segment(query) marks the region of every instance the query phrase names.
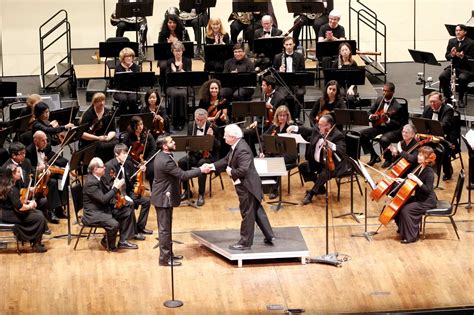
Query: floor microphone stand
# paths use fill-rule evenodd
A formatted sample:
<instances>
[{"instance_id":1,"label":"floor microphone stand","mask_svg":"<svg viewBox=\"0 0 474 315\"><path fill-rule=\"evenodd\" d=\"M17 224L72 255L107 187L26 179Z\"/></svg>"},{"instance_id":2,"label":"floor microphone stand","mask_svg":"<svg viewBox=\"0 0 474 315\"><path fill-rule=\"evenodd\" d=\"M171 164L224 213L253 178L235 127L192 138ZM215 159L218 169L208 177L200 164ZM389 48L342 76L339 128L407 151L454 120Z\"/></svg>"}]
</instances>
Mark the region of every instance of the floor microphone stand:
<instances>
[{"instance_id":1,"label":"floor microphone stand","mask_svg":"<svg viewBox=\"0 0 474 315\"><path fill-rule=\"evenodd\" d=\"M171 308L175 308L183 306L184 303L180 300L176 300L175 298L174 289L174 258L173 245L173 241L171 241L170 248L171 276L171 285L172 293L171 300L167 300L162 304L166 307Z\"/></svg>"},{"instance_id":2,"label":"floor microphone stand","mask_svg":"<svg viewBox=\"0 0 474 315\"><path fill-rule=\"evenodd\" d=\"M367 181L365 181L366 185L365 184L364 197L364 228L365 228L363 233L357 233L351 234L351 237L365 237L369 242L372 241L372 236L378 234L378 232L368 231L368 224L367 219L368 221L368 217L367 192Z\"/></svg>"}]
</instances>

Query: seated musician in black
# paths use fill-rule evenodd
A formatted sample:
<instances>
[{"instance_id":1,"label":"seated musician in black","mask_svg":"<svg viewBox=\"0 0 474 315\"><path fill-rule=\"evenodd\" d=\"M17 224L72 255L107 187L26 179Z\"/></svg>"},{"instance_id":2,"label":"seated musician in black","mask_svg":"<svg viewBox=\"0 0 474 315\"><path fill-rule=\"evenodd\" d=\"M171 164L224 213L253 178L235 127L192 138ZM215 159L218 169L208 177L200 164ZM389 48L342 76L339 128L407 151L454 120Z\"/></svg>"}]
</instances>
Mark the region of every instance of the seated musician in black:
<instances>
[{"instance_id":1,"label":"seated musician in black","mask_svg":"<svg viewBox=\"0 0 474 315\"><path fill-rule=\"evenodd\" d=\"M20 179L17 180L16 184L20 189L29 187L30 178L33 178L32 185L34 185L35 176L35 172L33 167L30 161L26 156L26 149L24 145L20 142L12 142L9 147L10 158L4 163L2 167L5 168L10 165L14 165L18 167L20 172ZM54 209L48 209L47 199L41 195L41 196L38 195L33 197L37 204L36 208L42 211L44 215L50 222L55 224L59 223L59 220L53 210Z\"/></svg>"},{"instance_id":2,"label":"seated musician in black","mask_svg":"<svg viewBox=\"0 0 474 315\"><path fill-rule=\"evenodd\" d=\"M136 92L134 94L132 89L125 86L121 86L115 85L118 90L122 89L132 93L126 93L116 92L114 95L114 99L118 104L119 112L116 114L119 116L122 114L133 114L138 112L137 97ZM115 72L115 76L119 73L125 73L130 72L135 73L140 72L140 67L134 62L135 56L135 52L131 48L127 47L121 50L119 54L119 59L120 63L116 65Z\"/></svg>"},{"instance_id":3,"label":"seated musician in black","mask_svg":"<svg viewBox=\"0 0 474 315\"><path fill-rule=\"evenodd\" d=\"M58 183L63 177L64 170L57 172L53 172L49 171L50 176L42 176L41 174L47 169L49 164L62 168L66 166L68 162L65 158L61 157L56 158L57 154L52 149L48 141L46 134L42 131L36 131L33 137L33 143L26 147L26 158L28 158L38 177L41 178L49 179L47 183L48 190L47 195L41 196L47 198L47 204L46 208L52 211L54 208L55 217L51 211L49 216L51 223L59 223L58 218L68 218L64 211L63 206L67 204L68 200L68 181L66 178L66 182L62 191L58 189Z\"/></svg>"},{"instance_id":4,"label":"seated musician in black","mask_svg":"<svg viewBox=\"0 0 474 315\"><path fill-rule=\"evenodd\" d=\"M142 119L138 116L133 116L130 121L127 130L124 134L122 142L129 148L132 148L130 152L130 157L135 167L148 161L145 174L148 181L151 185L154 175L153 168L153 160L151 160L157 151L156 142L151 133L144 129L144 125Z\"/></svg>"},{"instance_id":5,"label":"seated musician in black","mask_svg":"<svg viewBox=\"0 0 474 315\"><path fill-rule=\"evenodd\" d=\"M262 28L259 28L255 30L255 39L266 38L274 37L277 36L281 36L283 32L279 29L273 25L273 19L271 15L264 15L261 20Z\"/></svg>"},{"instance_id":6,"label":"seated musician in black","mask_svg":"<svg viewBox=\"0 0 474 315\"><path fill-rule=\"evenodd\" d=\"M273 120L269 126L265 130L263 134L264 135L276 136L281 133L286 133L289 126L293 124L291 117L290 111L286 105L282 105L275 109ZM282 156L284 159L285 164L287 168L293 164L297 162L297 156L284 153ZM272 189L269 195L269 199L274 199L278 197L278 184L275 184ZM264 141L261 141L263 154L260 154L261 157L276 157L280 155L266 153ZM275 177L274 180L278 182L282 178Z\"/></svg>"},{"instance_id":7,"label":"seated musician in black","mask_svg":"<svg viewBox=\"0 0 474 315\"><path fill-rule=\"evenodd\" d=\"M93 95L91 106L86 110L82 116L80 124L89 124L89 129L83 133L81 140L79 143L79 148L81 149L95 142L96 144L95 156L99 157L104 160L107 161L113 158L113 147L119 142L116 138L116 129L114 116L115 116L113 111L105 107L105 102L106 96L102 93L97 93Z\"/></svg>"},{"instance_id":8,"label":"seated musician in black","mask_svg":"<svg viewBox=\"0 0 474 315\"><path fill-rule=\"evenodd\" d=\"M334 109L345 109L346 105L341 95L339 84L334 80L332 80L327 83L322 96L315 102L311 111L309 115L311 123L317 123L321 116L327 114L331 114L335 118Z\"/></svg>"},{"instance_id":9,"label":"seated musician in black","mask_svg":"<svg viewBox=\"0 0 474 315\"><path fill-rule=\"evenodd\" d=\"M128 155L128 147L124 143L120 143L115 146L114 151L115 157L105 164L106 169L103 178L106 185L111 186L116 178L125 180L125 187L121 190L122 194L128 197L127 200L132 203L132 208L136 209L141 206L138 221L132 212L132 218L134 233L134 239L139 240L145 240L145 236L142 234L153 234L153 230L146 229L146 227L150 206L150 199L140 194L134 194L134 188L136 181L136 175L133 179L132 176L140 167L141 172L146 170L144 166L135 167L133 163L130 159L127 159Z\"/></svg>"},{"instance_id":10,"label":"seated musician in black","mask_svg":"<svg viewBox=\"0 0 474 315\"><path fill-rule=\"evenodd\" d=\"M395 85L390 82L386 82L383 87L383 91L384 95L378 98L371 108L369 115L369 120L372 121L372 127L361 130L361 145L365 153L370 153L370 160L367 164L371 166L381 161L379 156L376 153L371 142L377 135L382 134L379 143L383 150L389 145L400 140L402 124L409 117L404 117L406 113L404 113L402 106L394 99ZM384 154L385 161L382 167L388 167L392 162L392 157L390 151L386 150Z\"/></svg>"},{"instance_id":11,"label":"seated musician in black","mask_svg":"<svg viewBox=\"0 0 474 315\"><path fill-rule=\"evenodd\" d=\"M35 121L33 122L32 129L32 134L39 130L43 131L47 135L49 143L54 146L61 143L58 136L59 133L76 126L72 123L69 123L61 127L58 122L54 120L50 122L49 119L50 112L49 107L46 103L40 102L35 105L34 110Z\"/></svg>"},{"instance_id":12,"label":"seated musician in black","mask_svg":"<svg viewBox=\"0 0 474 315\"><path fill-rule=\"evenodd\" d=\"M2 174L0 174L0 222L6 223L15 224L14 233L17 241L26 242L30 242L34 252L44 253L47 249L42 242L42 236L48 229L47 221L42 212L36 209L37 203L33 200L22 201L20 198L20 188L17 183L21 178L21 168L11 163L7 168L2 170Z\"/></svg>"},{"instance_id":13,"label":"seated musician in black","mask_svg":"<svg viewBox=\"0 0 474 315\"><path fill-rule=\"evenodd\" d=\"M217 152L217 142L214 138L214 143L212 151L190 151L187 156L181 158L178 162L179 167L183 170L189 170L195 167L200 167L206 163L210 163L216 160L215 152ZM212 123L207 120L208 116L207 111L199 107L194 113L194 120L189 123L188 132L188 136L197 136L214 135L214 131ZM207 174L201 173L198 177L198 196L197 205L202 206L205 202L204 198ZM192 197L192 194L189 187L189 182L187 181L182 181L183 191L181 196L181 200L185 200Z\"/></svg>"},{"instance_id":14,"label":"seated musician in black","mask_svg":"<svg viewBox=\"0 0 474 315\"><path fill-rule=\"evenodd\" d=\"M150 113L150 112L154 114L153 123L153 130L150 131L156 141L157 137L166 133L170 134L170 122L166 110L164 103L164 101L162 105L160 94L158 90L151 89L146 92L145 97L145 104L140 111L140 113Z\"/></svg>"},{"instance_id":15,"label":"seated musician in black","mask_svg":"<svg viewBox=\"0 0 474 315\"><path fill-rule=\"evenodd\" d=\"M285 99L283 95L276 89L276 83L275 79L271 76L263 77L261 86L262 90L262 97L266 104L266 108L274 111L281 105L285 104Z\"/></svg>"},{"instance_id":16,"label":"seated musician in black","mask_svg":"<svg viewBox=\"0 0 474 315\"><path fill-rule=\"evenodd\" d=\"M411 124L406 124L402 130L402 140L395 144L391 144L388 148L392 155L392 163L396 163L399 159L404 158L411 165L407 172L409 172L413 169L418 165L417 159L418 153L418 149L415 148L418 147L418 143L415 137L416 135L416 131L415 127Z\"/></svg>"},{"instance_id":17,"label":"seated musician in black","mask_svg":"<svg viewBox=\"0 0 474 315\"><path fill-rule=\"evenodd\" d=\"M296 45L300 47L299 41L300 33L303 25L312 26L317 37L319 33L321 26L328 23L329 19L329 12L333 10L334 5L333 0L322 0L324 7L323 12L307 12L300 15L294 14L295 17L298 16L294 22L295 24L299 22L299 24L294 27L292 34L296 41Z\"/></svg>"},{"instance_id":18,"label":"seated musician in black","mask_svg":"<svg viewBox=\"0 0 474 315\"><path fill-rule=\"evenodd\" d=\"M184 81L182 86L168 86L166 89L166 93L170 100L169 108L172 119L172 124L175 130L182 130L187 120L186 114L187 98L193 91L185 85ZM167 60L166 70L165 74L172 73L188 72L192 71L192 64L191 60L183 55L185 48L181 41L176 41L171 44L171 50L174 57Z\"/></svg>"},{"instance_id":19,"label":"seated musician in black","mask_svg":"<svg viewBox=\"0 0 474 315\"><path fill-rule=\"evenodd\" d=\"M234 57L226 61L224 65L224 73L246 73L255 71L255 65L250 59L246 57L244 44L241 41L233 46ZM239 87L241 88L223 87L221 93L221 95L230 102L233 100L242 101L247 101L251 100L254 91L254 87Z\"/></svg>"},{"instance_id":20,"label":"seated musician in black","mask_svg":"<svg viewBox=\"0 0 474 315\"><path fill-rule=\"evenodd\" d=\"M313 196L319 194L324 194L326 191L324 184L332 178L340 176L350 171L350 165L342 155L346 153L346 146L343 134L336 128L334 118L330 115L323 115L319 120L317 126L312 128L293 126L288 127L287 132L299 132L306 140L310 142L306 151L306 161L299 165L299 170L305 181L311 180L315 183L311 190L307 191L302 203L304 205L311 203ZM330 170L329 160L327 156L328 149L332 150L332 159L334 162L334 170Z\"/></svg>"},{"instance_id":21,"label":"seated musician in black","mask_svg":"<svg viewBox=\"0 0 474 315\"><path fill-rule=\"evenodd\" d=\"M173 43L177 41L190 41L189 35L188 35L182 22L176 14L165 14L165 18L162 25L161 29L159 33L158 40L159 43Z\"/></svg>"},{"instance_id":22,"label":"seated musician in black","mask_svg":"<svg viewBox=\"0 0 474 315\"><path fill-rule=\"evenodd\" d=\"M344 42L339 45L338 52L339 52L336 60L332 63L331 68L336 69L341 69L345 70L356 69L358 68L357 64L353 58L352 54L351 47L347 42ZM356 85L351 85L347 87L341 87L341 93L346 100L348 108L355 108L357 100L357 94L358 94Z\"/></svg>"},{"instance_id":23,"label":"seated musician in black","mask_svg":"<svg viewBox=\"0 0 474 315\"><path fill-rule=\"evenodd\" d=\"M455 126L454 117L454 109L449 105L444 103L443 97L441 93L435 91L429 94L429 100L430 106L425 107L422 117L427 119L438 120L441 124L444 134L444 138L449 142L456 145L458 142L460 135L456 135L460 127ZM444 175L442 180L450 180L452 177L453 169L451 163L451 155L452 149L445 141L442 144L444 150L443 154L436 150L435 151L437 155L437 160L441 162L442 161Z\"/></svg>"},{"instance_id":24,"label":"seated musician in black","mask_svg":"<svg viewBox=\"0 0 474 315\"><path fill-rule=\"evenodd\" d=\"M107 185L103 177L105 173L105 166L102 160L95 156L90 162L88 168L88 172L83 189L83 196L84 214L82 220L86 225L98 225L105 228L107 235L107 241L104 237L101 241L101 245L107 249L107 242L111 251L117 251L117 246L116 241L117 235L120 229L120 239L118 243L118 248L123 249L138 249L137 245L129 242L128 240L134 237L134 229L132 216L133 212L132 203L126 202L124 206L116 207L116 195L125 185L125 180L121 179L114 179L111 186Z\"/></svg>"},{"instance_id":25,"label":"seated musician in black","mask_svg":"<svg viewBox=\"0 0 474 315\"><path fill-rule=\"evenodd\" d=\"M205 43L207 45L215 45L230 44L230 40L229 35L225 30L219 17L215 17L209 19L206 30ZM204 68L205 71L219 72L223 72L225 60L214 60L206 59L206 62Z\"/></svg>"},{"instance_id":26,"label":"seated musician in black","mask_svg":"<svg viewBox=\"0 0 474 315\"><path fill-rule=\"evenodd\" d=\"M437 197L434 191L434 173L431 167L436 158L432 148L427 146L423 146L419 150L417 157L417 161L421 168L414 173L409 173L406 178L413 180L417 185L414 196L410 197L407 202L399 211L394 219L397 224L401 239L400 243L405 244L416 242L419 237L419 229L422 216L427 210L435 208L436 206Z\"/></svg>"},{"instance_id":27,"label":"seated musician in black","mask_svg":"<svg viewBox=\"0 0 474 315\"><path fill-rule=\"evenodd\" d=\"M273 67L280 72L300 72L305 71L305 64L304 55L294 50L295 44L295 40L291 37L288 36L283 39L283 44L284 52L277 54L274 58ZM278 91L284 96L293 117L298 124L301 110L300 107L291 95L289 95L288 91L282 87L278 87ZM291 82L287 82L291 91L295 96L300 104L304 104L304 95L307 89L303 86L291 86Z\"/></svg>"}]
</instances>

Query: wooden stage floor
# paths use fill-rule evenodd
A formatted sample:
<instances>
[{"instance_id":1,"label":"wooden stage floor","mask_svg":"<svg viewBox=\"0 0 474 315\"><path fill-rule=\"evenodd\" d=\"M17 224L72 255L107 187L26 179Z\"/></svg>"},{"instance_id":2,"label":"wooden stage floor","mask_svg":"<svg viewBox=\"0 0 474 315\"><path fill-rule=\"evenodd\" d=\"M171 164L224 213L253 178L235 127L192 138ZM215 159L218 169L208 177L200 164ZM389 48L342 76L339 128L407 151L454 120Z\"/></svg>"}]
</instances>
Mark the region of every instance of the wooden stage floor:
<instances>
[{"instance_id":1,"label":"wooden stage floor","mask_svg":"<svg viewBox=\"0 0 474 315\"><path fill-rule=\"evenodd\" d=\"M170 268L158 266L158 249L154 249L156 232L156 214L151 210L148 227L155 230L155 235L138 244L140 249L108 253L100 247L100 237L80 240L77 251L63 239L46 239L48 253L34 255L27 247L21 256L17 256L14 244L10 244L9 249L0 251L0 263L2 275L0 314L279 314L284 311L268 311L266 306L278 304L285 308L304 308L307 314L323 313L378 312L473 306L474 302L472 286L474 282L474 234L466 231L474 229L473 217L474 210L469 214L463 205L455 217L462 240L458 241L450 224L445 222L428 224L426 240L407 245L399 244L395 224L383 227L370 243L364 238L350 238L351 233L363 232L364 228L350 217L330 219L330 252L337 252L350 258L339 268L326 265L312 264L302 265L298 259L256 261L241 268L199 245L191 238L190 231L198 230L237 229L240 222L240 214L227 208L237 206L237 198L230 182L224 173L225 191L214 179L212 199L207 196L205 206L198 209L188 207L174 208L174 238L185 243L174 247L177 253L184 255L183 266L175 268L176 297L185 303L180 309L166 309L162 303L171 297ZM299 226L312 256L325 254L325 221L324 198L320 196L310 205L285 207L277 212L264 205L274 227ZM349 205L349 184L344 184L340 203L336 201L336 186L332 180L330 196L330 217L347 212ZM292 176L292 194L288 196L284 179L284 200L300 201L305 194L297 176ZM436 190L439 199L450 199L455 185L455 179L439 184L444 190ZM54 236L66 232L66 223L63 219L61 225L50 225ZM381 205L369 202L369 215L377 215ZM356 212L363 211L363 198L356 193ZM378 225L376 218L369 218L369 230L375 230ZM454 164L456 176L459 169L459 160ZM73 232L78 231L77 225L73 225ZM468 198L465 190L462 200Z\"/></svg>"}]
</instances>

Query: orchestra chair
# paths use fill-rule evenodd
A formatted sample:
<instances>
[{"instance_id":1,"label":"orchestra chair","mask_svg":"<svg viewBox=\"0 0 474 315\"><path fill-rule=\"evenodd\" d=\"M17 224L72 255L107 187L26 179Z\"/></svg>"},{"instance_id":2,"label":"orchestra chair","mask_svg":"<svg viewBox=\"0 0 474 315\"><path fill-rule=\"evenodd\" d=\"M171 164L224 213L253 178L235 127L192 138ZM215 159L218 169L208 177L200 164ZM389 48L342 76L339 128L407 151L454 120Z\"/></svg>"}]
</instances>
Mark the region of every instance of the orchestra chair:
<instances>
[{"instance_id":1,"label":"orchestra chair","mask_svg":"<svg viewBox=\"0 0 474 315\"><path fill-rule=\"evenodd\" d=\"M361 150L360 141L360 134L355 131L348 131L344 134L346 145L346 154L350 157L357 161L360 159ZM340 202L340 189L342 182L342 178L351 178L346 183L352 183L355 177L359 190L360 194L363 195L363 193L358 177L358 175L352 167L347 171L347 172L338 177L334 178L336 182L337 186L337 201ZM342 159L343 157L339 157Z\"/></svg>"},{"instance_id":2,"label":"orchestra chair","mask_svg":"<svg viewBox=\"0 0 474 315\"><path fill-rule=\"evenodd\" d=\"M436 208L428 210L423 216L422 222L422 226L421 230L422 238L424 239L426 235L426 228L425 226L428 218L433 217L448 218L452 225L458 239L460 239L457 226L453 218L457 211L460 201L462 194L465 177L464 171L465 170L461 169L458 178L455 190L452 198L450 202L446 200L437 200Z\"/></svg>"},{"instance_id":3,"label":"orchestra chair","mask_svg":"<svg viewBox=\"0 0 474 315\"><path fill-rule=\"evenodd\" d=\"M474 96L474 81L469 83L468 83L466 91L464 97L464 103L465 107L467 107L468 101L468 96Z\"/></svg>"},{"instance_id":4,"label":"orchestra chair","mask_svg":"<svg viewBox=\"0 0 474 315\"><path fill-rule=\"evenodd\" d=\"M16 243L16 248L18 255L21 255L20 247L19 246L19 242L14 232L15 224L3 223L5 222L0 221L0 232L6 233L10 233L12 234L11 238L10 236L1 237L0 240L1 238L0 244L5 242L2 240L7 240L14 239ZM1 209L0 212L2 211Z\"/></svg>"},{"instance_id":5,"label":"orchestra chair","mask_svg":"<svg viewBox=\"0 0 474 315\"><path fill-rule=\"evenodd\" d=\"M103 226L94 224L90 225L85 224L79 217L78 213L83 209L83 190L81 182L76 178L70 185L71 192L73 203L75 213L77 221L81 228L77 236L76 242L73 250L76 250L79 241L83 234L85 228L90 228L86 238L89 239L92 232L94 229L94 233L97 228L103 228L104 232L103 234L106 241L107 251L110 252L110 248L108 242L108 238L107 238L105 229Z\"/></svg>"},{"instance_id":6,"label":"orchestra chair","mask_svg":"<svg viewBox=\"0 0 474 315\"><path fill-rule=\"evenodd\" d=\"M299 162L299 155L298 158L294 163L286 164L285 165L287 171L288 171L287 175L288 193L289 195L290 193L290 189L291 187L290 182L291 176L298 174L299 176L302 187L304 187L304 183L303 178L298 168ZM292 173L292 169L293 171L296 167L296 171ZM281 177L278 179L281 180Z\"/></svg>"},{"instance_id":7,"label":"orchestra chair","mask_svg":"<svg viewBox=\"0 0 474 315\"><path fill-rule=\"evenodd\" d=\"M219 178L221 186L221 189L224 190L224 186L221 174L221 172L217 173L215 172L211 172L207 175L209 175L209 197L212 197L212 180L218 178ZM213 174L214 176L214 177L212 176Z\"/></svg>"},{"instance_id":8,"label":"orchestra chair","mask_svg":"<svg viewBox=\"0 0 474 315\"><path fill-rule=\"evenodd\" d=\"M454 109L454 125L456 129L456 143L454 143L455 147L451 154L451 157L452 161L456 160L458 157L460 160L462 170L463 168L464 170L464 165L462 156L461 151L461 140L460 142L461 134L461 127L462 121L460 112L456 109Z\"/></svg>"}]
</instances>

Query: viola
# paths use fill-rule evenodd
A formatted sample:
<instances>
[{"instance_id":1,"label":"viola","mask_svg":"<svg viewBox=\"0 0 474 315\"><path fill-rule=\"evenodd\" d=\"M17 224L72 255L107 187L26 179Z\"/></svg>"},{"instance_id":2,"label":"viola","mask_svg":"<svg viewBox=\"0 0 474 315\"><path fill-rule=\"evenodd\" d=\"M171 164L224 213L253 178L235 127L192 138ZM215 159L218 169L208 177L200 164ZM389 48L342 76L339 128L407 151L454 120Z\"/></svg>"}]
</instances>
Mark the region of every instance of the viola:
<instances>
[{"instance_id":1,"label":"viola","mask_svg":"<svg viewBox=\"0 0 474 315\"><path fill-rule=\"evenodd\" d=\"M320 111L315 118L315 122L317 123L322 116L327 115L331 113L331 111L326 109L324 109Z\"/></svg>"},{"instance_id":2,"label":"viola","mask_svg":"<svg viewBox=\"0 0 474 315\"><path fill-rule=\"evenodd\" d=\"M165 126L164 119L158 119L157 116L159 115L159 111L164 98L162 97L159 105L157 107L155 112L154 110L153 129L152 131L151 131L154 138L156 138L164 134L165 132Z\"/></svg>"},{"instance_id":3,"label":"viola","mask_svg":"<svg viewBox=\"0 0 474 315\"><path fill-rule=\"evenodd\" d=\"M116 201L114 207L118 209L119 209L126 205L126 201L125 197L120 190L117 190L116 194L115 195ZM109 174L109 176L113 179L114 179L119 176L123 168L122 167L117 175L114 169L110 169Z\"/></svg>"},{"instance_id":4,"label":"viola","mask_svg":"<svg viewBox=\"0 0 474 315\"><path fill-rule=\"evenodd\" d=\"M329 171L331 171L331 172L335 170L335 163L333 157L333 153L332 149L328 146L326 146L326 152L327 154L326 159L326 163ZM324 137L325 142L327 138L330 134L336 125L333 125L331 128Z\"/></svg>"},{"instance_id":5,"label":"viola","mask_svg":"<svg viewBox=\"0 0 474 315\"><path fill-rule=\"evenodd\" d=\"M27 188L24 188L20 189L20 200L22 204L25 204L27 201L31 199L32 195L30 194L30 190L32 186L33 178L31 173L30 175L30 180Z\"/></svg>"},{"instance_id":6,"label":"viola","mask_svg":"<svg viewBox=\"0 0 474 315\"><path fill-rule=\"evenodd\" d=\"M39 177L39 179L36 184L35 187L34 193L35 197L39 198L46 197L49 193L49 189L48 185L50 177L50 172L45 171Z\"/></svg>"},{"instance_id":7,"label":"viola","mask_svg":"<svg viewBox=\"0 0 474 315\"><path fill-rule=\"evenodd\" d=\"M145 148L145 145L138 140L132 144L131 152L130 150L130 155L135 162L139 162L139 163L143 161L143 156Z\"/></svg>"},{"instance_id":8,"label":"viola","mask_svg":"<svg viewBox=\"0 0 474 315\"><path fill-rule=\"evenodd\" d=\"M216 120L218 120L223 123L227 123L227 121L221 119L220 117L222 114L223 106L226 102L226 100L225 98L218 101L216 100L213 104L208 107L208 118L213 118L213 117L217 118L213 121L214 126L215 125L217 124Z\"/></svg>"},{"instance_id":9,"label":"viola","mask_svg":"<svg viewBox=\"0 0 474 315\"><path fill-rule=\"evenodd\" d=\"M136 196L141 196L143 195L145 190L144 181L144 174L142 170L138 170L136 177L137 177L136 180L133 191Z\"/></svg>"},{"instance_id":10,"label":"viola","mask_svg":"<svg viewBox=\"0 0 474 315\"><path fill-rule=\"evenodd\" d=\"M274 113L272 108L267 108L266 111L266 115L265 126L269 126L273 121L274 117Z\"/></svg>"}]
</instances>

